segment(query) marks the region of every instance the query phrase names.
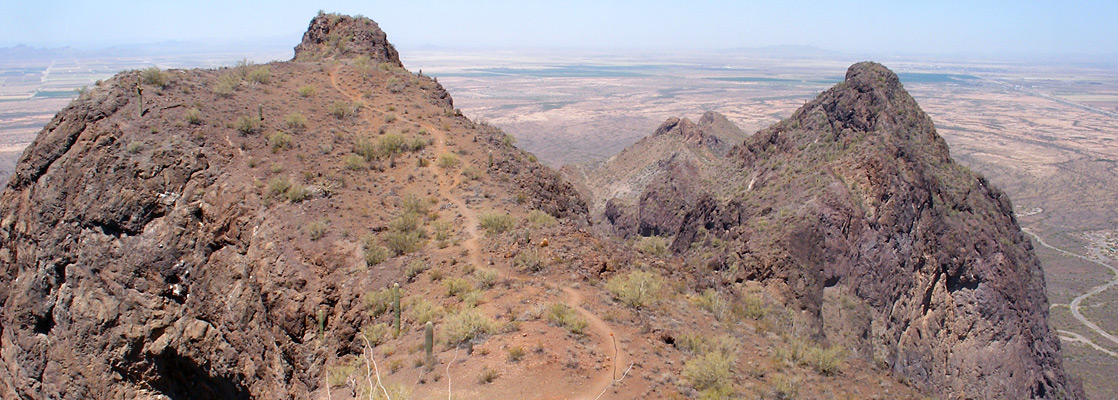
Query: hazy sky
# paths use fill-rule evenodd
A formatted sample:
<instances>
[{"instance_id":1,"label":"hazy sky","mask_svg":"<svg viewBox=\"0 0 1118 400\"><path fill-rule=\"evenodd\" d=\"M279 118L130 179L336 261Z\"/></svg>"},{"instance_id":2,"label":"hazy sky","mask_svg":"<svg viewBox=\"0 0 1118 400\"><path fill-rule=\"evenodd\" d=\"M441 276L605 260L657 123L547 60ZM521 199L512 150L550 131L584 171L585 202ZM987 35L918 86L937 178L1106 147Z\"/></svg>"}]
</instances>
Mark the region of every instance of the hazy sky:
<instances>
[{"instance_id":1,"label":"hazy sky","mask_svg":"<svg viewBox=\"0 0 1118 400\"><path fill-rule=\"evenodd\" d=\"M52 1L4 0L0 2L0 47L23 43L34 46L93 48L124 44L240 38L246 41L272 40L294 46L317 10L364 15L376 20L401 50L435 46L445 48L546 48L551 47L609 49L718 49L783 45L807 45L838 51L888 54L1045 55L1069 53L1118 54L1118 2L1110 1L616 1L601 0L553 1L508 0L480 1L330 1L312 2L291 0L268 2L194 0L190 1L130 0L103 2L71 0Z\"/></svg>"}]
</instances>

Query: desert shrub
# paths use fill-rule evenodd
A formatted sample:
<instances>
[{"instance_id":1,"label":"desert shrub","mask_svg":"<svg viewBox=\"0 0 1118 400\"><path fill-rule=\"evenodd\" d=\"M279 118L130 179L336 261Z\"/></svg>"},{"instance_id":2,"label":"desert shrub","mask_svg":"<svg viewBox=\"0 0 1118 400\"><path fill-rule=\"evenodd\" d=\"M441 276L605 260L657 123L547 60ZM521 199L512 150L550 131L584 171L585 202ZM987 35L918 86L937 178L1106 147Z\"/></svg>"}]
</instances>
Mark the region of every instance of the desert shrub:
<instances>
[{"instance_id":1,"label":"desert shrub","mask_svg":"<svg viewBox=\"0 0 1118 400\"><path fill-rule=\"evenodd\" d=\"M497 281L499 277L499 275L497 271L493 269L487 269L479 268L474 273L478 288L485 289L491 288Z\"/></svg>"},{"instance_id":2,"label":"desert shrub","mask_svg":"<svg viewBox=\"0 0 1118 400\"><path fill-rule=\"evenodd\" d=\"M309 85L303 85L298 90L298 94L304 98L313 96L316 94L316 90L313 86Z\"/></svg>"},{"instance_id":3,"label":"desert shrub","mask_svg":"<svg viewBox=\"0 0 1118 400\"><path fill-rule=\"evenodd\" d=\"M227 72L218 77L212 89L213 92L218 95L224 97L228 97L232 96L239 86L241 79L232 72Z\"/></svg>"},{"instance_id":4,"label":"desert shrub","mask_svg":"<svg viewBox=\"0 0 1118 400\"><path fill-rule=\"evenodd\" d=\"M555 226L557 222L556 218L547 213L540 210L531 210L528 215L528 220L533 226L540 227L548 227Z\"/></svg>"},{"instance_id":5,"label":"desert shrub","mask_svg":"<svg viewBox=\"0 0 1118 400\"><path fill-rule=\"evenodd\" d=\"M308 189L304 186L298 183L292 183L290 187L285 191L284 196L287 200L293 203L298 203L305 200L310 197L310 193Z\"/></svg>"},{"instance_id":6,"label":"desert shrub","mask_svg":"<svg viewBox=\"0 0 1118 400\"><path fill-rule=\"evenodd\" d=\"M389 222L388 227L389 225L390 230L402 232L411 232L416 231L419 227L421 222L421 218L420 214L413 212L404 212Z\"/></svg>"},{"instance_id":7,"label":"desert shrub","mask_svg":"<svg viewBox=\"0 0 1118 400\"><path fill-rule=\"evenodd\" d=\"M428 264L420 260L414 260L408 263L405 269L405 276L409 282L414 281L417 276L425 271L429 268Z\"/></svg>"},{"instance_id":8,"label":"desert shrub","mask_svg":"<svg viewBox=\"0 0 1118 400\"><path fill-rule=\"evenodd\" d=\"M392 77L387 80L386 86L389 91L393 93L401 93L407 86L407 81L394 77Z\"/></svg>"},{"instance_id":9,"label":"desert shrub","mask_svg":"<svg viewBox=\"0 0 1118 400\"><path fill-rule=\"evenodd\" d=\"M141 71L141 79L143 83L164 88L168 82L168 75L155 66L152 66Z\"/></svg>"},{"instance_id":10,"label":"desert shrub","mask_svg":"<svg viewBox=\"0 0 1118 400\"><path fill-rule=\"evenodd\" d=\"M747 318L755 320L760 320L765 317L768 311L764 304L763 300L758 295L750 294L746 294L731 306L731 312L738 317Z\"/></svg>"},{"instance_id":11,"label":"desert shrub","mask_svg":"<svg viewBox=\"0 0 1118 400\"><path fill-rule=\"evenodd\" d=\"M415 252L422 248L425 241L418 230L409 232L401 231L389 231L382 234L382 240L387 249L397 256Z\"/></svg>"},{"instance_id":12,"label":"desert shrub","mask_svg":"<svg viewBox=\"0 0 1118 400\"><path fill-rule=\"evenodd\" d=\"M240 116L234 123L234 128L243 134L250 134L254 133L257 129L258 125L258 119L248 116Z\"/></svg>"},{"instance_id":13,"label":"desert shrub","mask_svg":"<svg viewBox=\"0 0 1118 400\"><path fill-rule=\"evenodd\" d=\"M302 115L298 113L293 113L285 116L284 118L284 122L287 127L293 131L299 132L305 129L307 122L307 118Z\"/></svg>"},{"instance_id":14,"label":"desert shrub","mask_svg":"<svg viewBox=\"0 0 1118 400\"><path fill-rule=\"evenodd\" d=\"M406 194L402 199L400 205L406 214L425 215L428 213L430 202L413 194Z\"/></svg>"},{"instance_id":15,"label":"desert shrub","mask_svg":"<svg viewBox=\"0 0 1118 400\"><path fill-rule=\"evenodd\" d=\"M722 387L728 387L731 382L731 377L733 360L726 354L715 352L711 352L693 358L687 361L684 365L682 374L695 389L704 390Z\"/></svg>"},{"instance_id":16,"label":"desert shrub","mask_svg":"<svg viewBox=\"0 0 1118 400\"><path fill-rule=\"evenodd\" d=\"M446 221L436 221L432 224L435 232L435 239L439 241L445 241L449 240L452 234L452 228L450 223Z\"/></svg>"},{"instance_id":17,"label":"desert shrub","mask_svg":"<svg viewBox=\"0 0 1118 400\"><path fill-rule=\"evenodd\" d=\"M658 274L648 271L635 270L625 274L616 275L607 282L606 289L619 301L631 307L638 308L646 307L658 301L660 296L660 289L662 285L662 279Z\"/></svg>"},{"instance_id":18,"label":"desert shrub","mask_svg":"<svg viewBox=\"0 0 1118 400\"><path fill-rule=\"evenodd\" d=\"M364 169L366 167L367 163L365 158L357 154L347 154L343 159L344 164L347 169L356 171Z\"/></svg>"},{"instance_id":19,"label":"desert shrub","mask_svg":"<svg viewBox=\"0 0 1118 400\"><path fill-rule=\"evenodd\" d=\"M494 321L475 308L463 308L445 317L443 332L448 344L455 345L483 337L496 332L496 325Z\"/></svg>"},{"instance_id":20,"label":"desert shrub","mask_svg":"<svg viewBox=\"0 0 1118 400\"><path fill-rule=\"evenodd\" d=\"M479 383L483 384L487 384L491 383L499 377L500 375L498 371L488 366L485 366L479 376Z\"/></svg>"},{"instance_id":21,"label":"desert shrub","mask_svg":"<svg viewBox=\"0 0 1118 400\"><path fill-rule=\"evenodd\" d=\"M444 287L446 288L448 296L461 296L473 290L474 288L472 284L464 278L456 277L449 277L443 280Z\"/></svg>"},{"instance_id":22,"label":"desert shrub","mask_svg":"<svg viewBox=\"0 0 1118 400\"><path fill-rule=\"evenodd\" d=\"M573 334L579 335L583 334L584 330L588 326L588 322L572 308L566 304L562 303L554 303L548 307L546 312L545 317L550 324L564 328Z\"/></svg>"},{"instance_id":23,"label":"desert shrub","mask_svg":"<svg viewBox=\"0 0 1118 400\"><path fill-rule=\"evenodd\" d=\"M546 266L540 258L536 250L534 249L519 251L513 259L513 264L515 268L522 271L534 273L540 272L547 268Z\"/></svg>"},{"instance_id":24,"label":"desert shrub","mask_svg":"<svg viewBox=\"0 0 1118 400\"><path fill-rule=\"evenodd\" d=\"M203 121L201 117L200 112L197 108L189 108L185 113L186 120L189 124L194 125L200 125Z\"/></svg>"},{"instance_id":25,"label":"desert shrub","mask_svg":"<svg viewBox=\"0 0 1118 400\"><path fill-rule=\"evenodd\" d=\"M825 348L815 346L809 347L807 354L805 358L808 364L821 374L829 376L840 373L844 365L847 353L844 347L836 345L832 345Z\"/></svg>"},{"instance_id":26,"label":"desert shrub","mask_svg":"<svg viewBox=\"0 0 1118 400\"><path fill-rule=\"evenodd\" d=\"M686 333L679 335L676 339L675 346L680 349L698 355L713 352L728 354L738 354L738 342L734 337L727 335L723 335L712 337L695 333Z\"/></svg>"},{"instance_id":27,"label":"desert shrub","mask_svg":"<svg viewBox=\"0 0 1118 400\"><path fill-rule=\"evenodd\" d=\"M515 224L514 218L508 214L496 212L485 212L480 217L480 226L485 229L487 234L494 235L503 233L511 229Z\"/></svg>"},{"instance_id":28,"label":"desert shrub","mask_svg":"<svg viewBox=\"0 0 1118 400\"><path fill-rule=\"evenodd\" d=\"M649 237L644 237L640 238L637 244L637 248L642 252L654 256L663 256L667 254L668 250L668 242L667 238L656 236L651 236Z\"/></svg>"},{"instance_id":29,"label":"desert shrub","mask_svg":"<svg viewBox=\"0 0 1118 400\"><path fill-rule=\"evenodd\" d=\"M406 138L399 134L395 133L390 133L380 137L378 144L378 149L381 154L388 156L394 156L402 153L408 150L408 144Z\"/></svg>"},{"instance_id":30,"label":"desert shrub","mask_svg":"<svg viewBox=\"0 0 1118 400\"><path fill-rule=\"evenodd\" d=\"M342 101L334 101L330 107L330 114L339 119L342 119L355 116L362 106L358 103Z\"/></svg>"},{"instance_id":31,"label":"desert shrub","mask_svg":"<svg viewBox=\"0 0 1118 400\"><path fill-rule=\"evenodd\" d=\"M526 353L524 348L519 346L515 346L507 348L508 356L508 362L518 362L522 360Z\"/></svg>"},{"instance_id":32,"label":"desert shrub","mask_svg":"<svg viewBox=\"0 0 1118 400\"><path fill-rule=\"evenodd\" d=\"M457 167L460 165L460 161L458 159L455 155L450 153L446 153L439 156L437 161L437 165L442 168L447 169L452 169Z\"/></svg>"},{"instance_id":33,"label":"desert shrub","mask_svg":"<svg viewBox=\"0 0 1118 400\"><path fill-rule=\"evenodd\" d=\"M371 345L375 346L383 343L384 339L388 334L390 327L384 323L377 323L375 324L365 325L361 330L361 335L369 341Z\"/></svg>"},{"instance_id":34,"label":"desert shrub","mask_svg":"<svg viewBox=\"0 0 1118 400\"><path fill-rule=\"evenodd\" d=\"M384 122L387 123L392 123L396 121L397 117L393 114L386 114L384 117Z\"/></svg>"},{"instance_id":35,"label":"desert shrub","mask_svg":"<svg viewBox=\"0 0 1118 400\"><path fill-rule=\"evenodd\" d=\"M315 221L307 224L307 232L309 237L312 241L316 241L322 238L325 234L327 230L327 223L320 221Z\"/></svg>"},{"instance_id":36,"label":"desert shrub","mask_svg":"<svg viewBox=\"0 0 1118 400\"><path fill-rule=\"evenodd\" d=\"M253 69L248 73L246 78L250 81L254 83L261 84L266 84L269 82L271 77L270 70L267 66L262 66Z\"/></svg>"},{"instance_id":37,"label":"desert shrub","mask_svg":"<svg viewBox=\"0 0 1118 400\"><path fill-rule=\"evenodd\" d=\"M363 239L363 247L366 265L370 267L381 263L388 259L389 255L389 250L383 246L376 242L376 235L368 234Z\"/></svg>"},{"instance_id":38,"label":"desert shrub","mask_svg":"<svg viewBox=\"0 0 1118 400\"><path fill-rule=\"evenodd\" d=\"M379 146L371 140L367 138L361 137L355 143L354 152L365 158L365 160L370 161L379 160L382 156Z\"/></svg>"},{"instance_id":39,"label":"desert shrub","mask_svg":"<svg viewBox=\"0 0 1118 400\"><path fill-rule=\"evenodd\" d=\"M293 140L293 136L282 132L275 132L268 136L268 140L272 153L277 153L278 151L288 148Z\"/></svg>"},{"instance_id":40,"label":"desert shrub","mask_svg":"<svg viewBox=\"0 0 1118 400\"><path fill-rule=\"evenodd\" d=\"M290 180L286 177L278 176L271 179L268 184L268 193L273 196L278 196L282 195L292 186Z\"/></svg>"},{"instance_id":41,"label":"desert shrub","mask_svg":"<svg viewBox=\"0 0 1118 400\"><path fill-rule=\"evenodd\" d=\"M141 152L139 151L143 150L144 146L142 142L134 141L136 142L130 142L126 147L126 151L131 154L135 154Z\"/></svg>"},{"instance_id":42,"label":"desert shrub","mask_svg":"<svg viewBox=\"0 0 1118 400\"><path fill-rule=\"evenodd\" d=\"M393 300L391 288L383 288L379 290L366 292L364 298L364 302L367 311L372 318L378 317L391 310Z\"/></svg>"},{"instance_id":43,"label":"desert shrub","mask_svg":"<svg viewBox=\"0 0 1118 400\"><path fill-rule=\"evenodd\" d=\"M461 173L467 180L472 181L480 179L482 172L477 168L471 165L469 165L462 169Z\"/></svg>"},{"instance_id":44,"label":"desert shrub","mask_svg":"<svg viewBox=\"0 0 1118 400\"><path fill-rule=\"evenodd\" d=\"M412 322L419 325L423 325L430 321L433 322L440 318L446 313L443 307L433 303L422 297L412 299L406 308L410 314Z\"/></svg>"},{"instance_id":45,"label":"desert shrub","mask_svg":"<svg viewBox=\"0 0 1118 400\"><path fill-rule=\"evenodd\" d=\"M770 392L774 400L787 400L796 399L798 392L798 385L795 379L784 374L774 374L770 381Z\"/></svg>"},{"instance_id":46,"label":"desert shrub","mask_svg":"<svg viewBox=\"0 0 1118 400\"><path fill-rule=\"evenodd\" d=\"M718 291L712 288L708 288L700 295L693 298L692 301L696 306L709 312L718 320L722 320L729 308L726 302L722 298Z\"/></svg>"}]
</instances>

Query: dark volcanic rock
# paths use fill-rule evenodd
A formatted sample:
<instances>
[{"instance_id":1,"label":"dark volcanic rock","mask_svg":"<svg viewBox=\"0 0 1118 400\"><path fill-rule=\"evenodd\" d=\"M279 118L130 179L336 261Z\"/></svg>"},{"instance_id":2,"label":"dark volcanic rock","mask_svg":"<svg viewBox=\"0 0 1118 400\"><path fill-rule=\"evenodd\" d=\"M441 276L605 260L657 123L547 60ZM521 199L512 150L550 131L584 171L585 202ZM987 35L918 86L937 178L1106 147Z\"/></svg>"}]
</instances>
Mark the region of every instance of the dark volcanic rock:
<instances>
[{"instance_id":1,"label":"dark volcanic rock","mask_svg":"<svg viewBox=\"0 0 1118 400\"><path fill-rule=\"evenodd\" d=\"M300 43L295 48L294 61L315 61L366 56L375 62L389 63L398 67L403 67L396 49L387 40L387 36L379 27L377 23L367 18L358 18L335 14L321 14L312 20Z\"/></svg>"},{"instance_id":2,"label":"dark volcanic rock","mask_svg":"<svg viewBox=\"0 0 1118 400\"><path fill-rule=\"evenodd\" d=\"M704 235L715 235L732 243L724 258L737 265L738 279L761 280L787 289L802 309L817 317L816 333L864 350L861 356L881 362L927 390L951 398L1043 398L1082 397L1082 392L1062 367L1059 342L1049 328L1043 274L1029 243L1017 224L1008 197L980 176L951 161L945 142L936 133L932 123L903 88L895 74L877 63L860 63L850 67L845 80L795 112L792 117L758 133L733 150L731 157L740 160L744 176L754 176L747 191L730 202L702 200L687 213L672 249L683 252ZM826 292L867 307L869 318L835 320L854 313L821 313ZM862 332L865 338L841 333Z\"/></svg>"}]
</instances>

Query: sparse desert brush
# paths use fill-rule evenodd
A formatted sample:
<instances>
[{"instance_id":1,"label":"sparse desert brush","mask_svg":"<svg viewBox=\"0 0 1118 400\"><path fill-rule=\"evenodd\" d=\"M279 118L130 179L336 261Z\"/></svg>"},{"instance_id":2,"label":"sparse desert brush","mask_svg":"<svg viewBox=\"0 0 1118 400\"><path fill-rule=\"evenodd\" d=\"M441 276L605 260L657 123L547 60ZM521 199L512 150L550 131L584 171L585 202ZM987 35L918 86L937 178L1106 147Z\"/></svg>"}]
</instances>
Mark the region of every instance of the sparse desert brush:
<instances>
[{"instance_id":1,"label":"sparse desert brush","mask_svg":"<svg viewBox=\"0 0 1118 400\"><path fill-rule=\"evenodd\" d=\"M384 117L384 122L387 123L392 123L396 121L397 117L393 114L386 114Z\"/></svg>"},{"instance_id":2,"label":"sparse desert brush","mask_svg":"<svg viewBox=\"0 0 1118 400\"><path fill-rule=\"evenodd\" d=\"M268 136L268 140L272 153L276 153L280 151L289 147L293 140L293 138L291 135L278 131Z\"/></svg>"},{"instance_id":3,"label":"sparse desert brush","mask_svg":"<svg viewBox=\"0 0 1118 400\"><path fill-rule=\"evenodd\" d=\"M361 107L360 103L341 101L334 101L330 107L330 114L339 119L343 119L354 116L357 114Z\"/></svg>"},{"instance_id":4,"label":"sparse desert brush","mask_svg":"<svg viewBox=\"0 0 1118 400\"><path fill-rule=\"evenodd\" d=\"M844 367L847 354L846 349L838 345L832 345L825 348L817 346L812 346L808 348L806 359L808 365L812 367L821 374L828 376L834 375L840 373Z\"/></svg>"},{"instance_id":5,"label":"sparse desert brush","mask_svg":"<svg viewBox=\"0 0 1118 400\"><path fill-rule=\"evenodd\" d=\"M377 242L375 235L370 234L363 237L363 243L364 257L366 262L366 266L374 266L383 262L389 258L389 250Z\"/></svg>"},{"instance_id":6,"label":"sparse desert brush","mask_svg":"<svg viewBox=\"0 0 1118 400\"><path fill-rule=\"evenodd\" d=\"M281 176L277 176L269 180L268 187L268 191L269 195L274 196L279 196L285 193L291 186L290 180L286 177Z\"/></svg>"},{"instance_id":7,"label":"sparse desert brush","mask_svg":"<svg viewBox=\"0 0 1118 400\"><path fill-rule=\"evenodd\" d=\"M480 179L483 173L477 168L471 165L469 165L462 169L461 173L468 181L472 181Z\"/></svg>"},{"instance_id":8,"label":"sparse desert brush","mask_svg":"<svg viewBox=\"0 0 1118 400\"><path fill-rule=\"evenodd\" d=\"M369 291L364 294L364 302L367 311L372 318L378 317L389 311L392 305L393 299L391 288L383 288L382 289Z\"/></svg>"},{"instance_id":9,"label":"sparse desert brush","mask_svg":"<svg viewBox=\"0 0 1118 400\"><path fill-rule=\"evenodd\" d=\"M307 232L309 237L311 241L316 241L324 237L327 230L327 223L322 221L315 221L307 224Z\"/></svg>"},{"instance_id":10,"label":"sparse desert brush","mask_svg":"<svg viewBox=\"0 0 1118 400\"><path fill-rule=\"evenodd\" d=\"M717 352L711 352L692 358L685 363L682 374L695 389L702 391L719 388L725 388L730 386L732 382L732 371L733 361L730 355Z\"/></svg>"},{"instance_id":11,"label":"sparse desert brush","mask_svg":"<svg viewBox=\"0 0 1118 400\"><path fill-rule=\"evenodd\" d=\"M247 74L246 78L250 81L257 84L266 84L270 81L271 77L270 71L269 67L265 66L261 66L253 69Z\"/></svg>"},{"instance_id":12,"label":"sparse desert brush","mask_svg":"<svg viewBox=\"0 0 1118 400\"><path fill-rule=\"evenodd\" d=\"M474 273L475 279L477 283L477 287L484 290L492 287L497 281L499 277L499 273L494 269L479 268Z\"/></svg>"},{"instance_id":13,"label":"sparse desert brush","mask_svg":"<svg viewBox=\"0 0 1118 400\"><path fill-rule=\"evenodd\" d=\"M287 127L293 131L300 132L306 128L307 118L302 115L298 113L294 113L284 116L284 122Z\"/></svg>"},{"instance_id":14,"label":"sparse desert brush","mask_svg":"<svg viewBox=\"0 0 1118 400\"><path fill-rule=\"evenodd\" d=\"M427 263L420 260L414 260L408 263L405 269L405 276L409 282L414 281L417 276L422 273L426 271L429 267Z\"/></svg>"},{"instance_id":15,"label":"sparse desert brush","mask_svg":"<svg viewBox=\"0 0 1118 400\"><path fill-rule=\"evenodd\" d=\"M185 113L185 117L187 122L192 125L200 125L203 121L199 109L195 108L189 108Z\"/></svg>"},{"instance_id":16,"label":"sparse desert brush","mask_svg":"<svg viewBox=\"0 0 1118 400\"><path fill-rule=\"evenodd\" d=\"M141 78L143 83L164 88L168 82L168 75L155 66L144 69L141 72Z\"/></svg>"},{"instance_id":17,"label":"sparse desert brush","mask_svg":"<svg viewBox=\"0 0 1118 400\"><path fill-rule=\"evenodd\" d=\"M390 92L395 93L400 93L404 91L408 85L408 81L400 79L396 77L392 77L387 80L386 87Z\"/></svg>"},{"instance_id":18,"label":"sparse desert brush","mask_svg":"<svg viewBox=\"0 0 1118 400\"><path fill-rule=\"evenodd\" d=\"M134 141L136 142L130 142L126 147L126 151L131 154L135 154L140 152L143 148L144 146L142 142Z\"/></svg>"},{"instance_id":19,"label":"sparse desert brush","mask_svg":"<svg viewBox=\"0 0 1118 400\"><path fill-rule=\"evenodd\" d=\"M420 231L413 231L409 232L393 230L382 234L382 238L384 245L395 255L402 255L415 252L422 248L425 243Z\"/></svg>"},{"instance_id":20,"label":"sparse desert brush","mask_svg":"<svg viewBox=\"0 0 1118 400\"><path fill-rule=\"evenodd\" d=\"M579 335L583 334L584 330L588 326L588 322L572 308L564 303L554 303L548 307L545 316L548 322L553 325L561 327L573 334Z\"/></svg>"},{"instance_id":21,"label":"sparse desert brush","mask_svg":"<svg viewBox=\"0 0 1118 400\"><path fill-rule=\"evenodd\" d=\"M381 323L377 323L375 324L365 325L361 330L361 335L367 339L374 346L382 344L390 329L387 324Z\"/></svg>"},{"instance_id":22,"label":"sparse desert brush","mask_svg":"<svg viewBox=\"0 0 1118 400\"><path fill-rule=\"evenodd\" d=\"M503 233L511 229L515 224L515 219L510 215L506 213L494 212L485 212L479 218L481 227L486 230L486 233L490 235L494 235Z\"/></svg>"},{"instance_id":23,"label":"sparse desert brush","mask_svg":"<svg viewBox=\"0 0 1118 400\"><path fill-rule=\"evenodd\" d=\"M527 272L535 273L540 272L547 268L540 256L535 248L519 251L513 259L513 264L516 269Z\"/></svg>"},{"instance_id":24,"label":"sparse desert brush","mask_svg":"<svg viewBox=\"0 0 1118 400\"><path fill-rule=\"evenodd\" d=\"M526 353L524 348L520 346L512 346L507 349L508 355L508 362L518 362L522 360Z\"/></svg>"},{"instance_id":25,"label":"sparse desert brush","mask_svg":"<svg viewBox=\"0 0 1118 400\"><path fill-rule=\"evenodd\" d=\"M365 158L357 154L347 154L343 159L343 163L347 169L356 171L361 170L366 168L367 162Z\"/></svg>"},{"instance_id":26,"label":"sparse desert brush","mask_svg":"<svg viewBox=\"0 0 1118 400\"><path fill-rule=\"evenodd\" d=\"M555 226L557 222L556 218L547 213L540 210L531 210L528 215L528 220L533 226L538 227L548 227Z\"/></svg>"},{"instance_id":27,"label":"sparse desert brush","mask_svg":"<svg viewBox=\"0 0 1118 400\"><path fill-rule=\"evenodd\" d=\"M410 315L413 323L420 325L436 321L444 315L446 311L442 306L433 303L422 297L418 297L411 300L406 308Z\"/></svg>"},{"instance_id":28,"label":"sparse desert brush","mask_svg":"<svg viewBox=\"0 0 1118 400\"><path fill-rule=\"evenodd\" d=\"M681 350L697 355L714 352L728 354L736 354L738 351L738 341L733 336L727 335L722 335L713 337L697 333L686 333L679 335L676 339L675 346Z\"/></svg>"},{"instance_id":29,"label":"sparse desert brush","mask_svg":"<svg viewBox=\"0 0 1118 400\"><path fill-rule=\"evenodd\" d=\"M236 130L243 134L250 134L254 133L257 129L258 125L258 118L254 118L249 116L240 116L234 123L233 125Z\"/></svg>"},{"instance_id":30,"label":"sparse desert brush","mask_svg":"<svg viewBox=\"0 0 1118 400\"><path fill-rule=\"evenodd\" d=\"M643 253L658 257L666 255L668 252L668 239L660 236L651 236L649 237L644 237L640 238L637 244L637 248Z\"/></svg>"},{"instance_id":31,"label":"sparse desert brush","mask_svg":"<svg viewBox=\"0 0 1118 400\"><path fill-rule=\"evenodd\" d=\"M709 312L718 320L722 320L727 314L729 307L726 301L722 297L716 289L708 288L701 294L692 298L691 300L694 305Z\"/></svg>"},{"instance_id":32,"label":"sparse desert brush","mask_svg":"<svg viewBox=\"0 0 1118 400\"><path fill-rule=\"evenodd\" d=\"M404 214L425 215L428 213L430 202L415 195L408 193L400 200L400 207L404 210Z\"/></svg>"},{"instance_id":33,"label":"sparse desert brush","mask_svg":"<svg viewBox=\"0 0 1118 400\"><path fill-rule=\"evenodd\" d=\"M300 96L305 98L314 96L316 94L316 90L314 86L309 85L305 85L298 88L298 93Z\"/></svg>"},{"instance_id":34,"label":"sparse desert brush","mask_svg":"<svg viewBox=\"0 0 1118 400\"><path fill-rule=\"evenodd\" d=\"M659 300L661 296L660 290L662 286L663 280L658 274L650 271L635 270L628 273L616 275L607 282L606 289L613 295L615 299L633 308L643 308L653 304Z\"/></svg>"},{"instance_id":35,"label":"sparse desert brush","mask_svg":"<svg viewBox=\"0 0 1118 400\"><path fill-rule=\"evenodd\" d=\"M456 312L450 314L445 317L443 331L446 340L449 345L453 346L489 335L496 331L496 325L493 320L486 316L479 310L475 308L464 307Z\"/></svg>"},{"instance_id":36,"label":"sparse desert brush","mask_svg":"<svg viewBox=\"0 0 1118 400\"><path fill-rule=\"evenodd\" d=\"M495 380L500 376L499 372L495 370L488 366L485 366L479 376L479 383L484 384L492 383Z\"/></svg>"},{"instance_id":37,"label":"sparse desert brush","mask_svg":"<svg viewBox=\"0 0 1118 400\"><path fill-rule=\"evenodd\" d=\"M240 85L241 80L234 72L228 72L220 75L217 79L212 89L213 92L218 95L224 97L231 97Z\"/></svg>"},{"instance_id":38,"label":"sparse desert brush","mask_svg":"<svg viewBox=\"0 0 1118 400\"><path fill-rule=\"evenodd\" d=\"M754 294L745 294L737 301L731 305L731 312L738 317L747 318L755 320L760 320L766 316L768 309L765 307L763 299L758 295Z\"/></svg>"},{"instance_id":39,"label":"sparse desert brush","mask_svg":"<svg viewBox=\"0 0 1118 400\"><path fill-rule=\"evenodd\" d=\"M309 190L301 184L297 183L291 183L290 187L285 191L284 196L287 200L293 203L298 203L303 201L309 198L310 194Z\"/></svg>"},{"instance_id":40,"label":"sparse desert brush","mask_svg":"<svg viewBox=\"0 0 1118 400\"><path fill-rule=\"evenodd\" d=\"M454 154L450 153L446 153L439 156L437 161L437 165L442 168L446 169L450 169L457 168L460 163L458 159Z\"/></svg>"},{"instance_id":41,"label":"sparse desert brush","mask_svg":"<svg viewBox=\"0 0 1118 400\"><path fill-rule=\"evenodd\" d=\"M419 228L422 221L421 214L414 212L406 211L389 222L388 226L390 230L402 232L411 232L415 231Z\"/></svg>"},{"instance_id":42,"label":"sparse desert brush","mask_svg":"<svg viewBox=\"0 0 1118 400\"><path fill-rule=\"evenodd\" d=\"M443 280L443 284L446 289L448 296L461 296L475 289L474 287L470 282L463 278L457 277L448 277Z\"/></svg>"}]
</instances>

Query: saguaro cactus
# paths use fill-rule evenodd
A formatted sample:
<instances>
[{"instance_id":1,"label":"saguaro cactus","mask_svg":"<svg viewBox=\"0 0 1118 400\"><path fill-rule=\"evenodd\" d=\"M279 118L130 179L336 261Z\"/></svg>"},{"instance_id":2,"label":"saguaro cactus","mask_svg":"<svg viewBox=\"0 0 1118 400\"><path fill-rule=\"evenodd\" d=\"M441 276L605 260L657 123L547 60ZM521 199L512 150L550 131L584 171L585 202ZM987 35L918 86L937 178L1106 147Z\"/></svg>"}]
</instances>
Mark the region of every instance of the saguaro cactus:
<instances>
[{"instance_id":1,"label":"saguaro cactus","mask_svg":"<svg viewBox=\"0 0 1118 400\"><path fill-rule=\"evenodd\" d=\"M143 91L141 82L137 81L136 90L138 97L138 108L139 112L138 116L142 117L144 109L143 106L143 102L142 93Z\"/></svg>"},{"instance_id":2,"label":"saguaro cactus","mask_svg":"<svg viewBox=\"0 0 1118 400\"><path fill-rule=\"evenodd\" d=\"M392 290L393 300L394 317L395 327L395 337L399 337L401 330L401 314L400 295L399 284L395 282Z\"/></svg>"},{"instance_id":3,"label":"saguaro cactus","mask_svg":"<svg viewBox=\"0 0 1118 400\"><path fill-rule=\"evenodd\" d=\"M424 346L427 363L431 363L433 359L433 324L431 321L427 321L425 328L425 337Z\"/></svg>"}]
</instances>

